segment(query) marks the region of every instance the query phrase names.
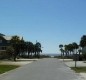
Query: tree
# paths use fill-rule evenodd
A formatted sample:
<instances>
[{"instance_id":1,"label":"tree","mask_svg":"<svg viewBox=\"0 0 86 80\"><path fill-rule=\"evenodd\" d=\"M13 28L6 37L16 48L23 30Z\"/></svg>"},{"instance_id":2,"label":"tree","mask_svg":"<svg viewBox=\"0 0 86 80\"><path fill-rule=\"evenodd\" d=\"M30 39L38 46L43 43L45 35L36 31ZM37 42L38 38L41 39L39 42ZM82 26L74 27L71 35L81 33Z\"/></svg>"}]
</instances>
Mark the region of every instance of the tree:
<instances>
[{"instance_id":1,"label":"tree","mask_svg":"<svg viewBox=\"0 0 86 80\"><path fill-rule=\"evenodd\" d=\"M71 44L67 44L69 45L64 45L64 49L67 57L71 56L71 52L73 52L73 45Z\"/></svg>"},{"instance_id":2,"label":"tree","mask_svg":"<svg viewBox=\"0 0 86 80\"><path fill-rule=\"evenodd\" d=\"M82 48L86 46L86 35L84 35L81 37L80 44L80 45Z\"/></svg>"},{"instance_id":3,"label":"tree","mask_svg":"<svg viewBox=\"0 0 86 80\"><path fill-rule=\"evenodd\" d=\"M75 42L71 43L73 44L73 48L75 53L75 67L76 67L77 55L77 50L79 47L77 43Z\"/></svg>"},{"instance_id":4,"label":"tree","mask_svg":"<svg viewBox=\"0 0 86 80\"><path fill-rule=\"evenodd\" d=\"M23 36L22 39L21 39L19 44L20 46L20 51L21 55L24 55L25 52L27 52L27 45L25 41L23 40Z\"/></svg>"},{"instance_id":5,"label":"tree","mask_svg":"<svg viewBox=\"0 0 86 80\"><path fill-rule=\"evenodd\" d=\"M81 38L80 43L81 48L82 46L82 55L85 60L86 58L86 49L85 51L86 47L86 35L83 35ZM84 51L83 52L83 50L84 50Z\"/></svg>"},{"instance_id":6,"label":"tree","mask_svg":"<svg viewBox=\"0 0 86 80\"><path fill-rule=\"evenodd\" d=\"M12 36L11 41L12 44L19 44L20 42L20 37L16 35L14 36Z\"/></svg>"},{"instance_id":7,"label":"tree","mask_svg":"<svg viewBox=\"0 0 86 80\"><path fill-rule=\"evenodd\" d=\"M79 47L79 45L75 42L72 43L73 47L73 50L75 54L77 54L77 50Z\"/></svg>"},{"instance_id":8,"label":"tree","mask_svg":"<svg viewBox=\"0 0 86 80\"><path fill-rule=\"evenodd\" d=\"M37 42L36 43L34 46L35 46L34 50L35 48L34 53L35 51L35 57L39 57L38 58L40 57L40 52L42 52L41 47L41 43Z\"/></svg>"},{"instance_id":9,"label":"tree","mask_svg":"<svg viewBox=\"0 0 86 80\"><path fill-rule=\"evenodd\" d=\"M17 36L13 36L11 40L11 44L14 49L14 55L13 53L14 57L14 61L16 61L16 58L17 56L20 52L20 40L19 36L15 35Z\"/></svg>"},{"instance_id":10,"label":"tree","mask_svg":"<svg viewBox=\"0 0 86 80\"><path fill-rule=\"evenodd\" d=\"M34 44L31 42L26 42L28 55L29 59L30 57L30 52L32 57L32 53L34 53Z\"/></svg>"},{"instance_id":11,"label":"tree","mask_svg":"<svg viewBox=\"0 0 86 80\"><path fill-rule=\"evenodd\" d=\"M64 45L64 49L65 55L66 57L68 53L68 45Z\"/></svg>"},{"instance_id":12,"label":"tree","mask_svg":"<svg viewBox=\"0 0 86 80\"><path fill-rule=\"evenodd\" d=\"M61 56L62 58L62 54L63 52L62 53L63 49L63 45L61 43L59 46L61 52Z\"/></svg>"},{"instance_id":13,"label":"tree","mask_svg":"<svg viewBox=\"0 0 86 80\"><path fill-rule=\"evenodd\" d=\"M79 45L75 42L73 42L72 45L73 45L73 49L77 51L77 50L79 47Z\"/></svg>"}]
</instances>

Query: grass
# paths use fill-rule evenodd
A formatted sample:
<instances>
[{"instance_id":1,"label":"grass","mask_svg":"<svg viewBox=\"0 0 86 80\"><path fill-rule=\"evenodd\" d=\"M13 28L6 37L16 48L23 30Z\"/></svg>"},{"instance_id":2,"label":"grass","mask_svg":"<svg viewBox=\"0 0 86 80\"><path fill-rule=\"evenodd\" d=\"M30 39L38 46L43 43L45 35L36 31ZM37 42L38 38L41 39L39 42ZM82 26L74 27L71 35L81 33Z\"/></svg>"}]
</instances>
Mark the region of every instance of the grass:
<instances>
[{"instance_id":1,"label":"grass","mask_svg":"<svg viewBox=\"0 0 86 80\"><path fill-rule=\"evenodd\" d=\"M4 73L11 70L19 67L20 66L14 65L0 65L0 74Z\"/></svg>"},{"instance_id":2,"label":"grass","mask_svg":"<svg viewBox=\"0 0 86 80\"><path fill-rule=\"evenodd\" d=\"M71 69L75 71L77 73L83 72L86 73L86 67L78 67L74 68L76 67L71 67Z\"/></svg>"}]
</instances>

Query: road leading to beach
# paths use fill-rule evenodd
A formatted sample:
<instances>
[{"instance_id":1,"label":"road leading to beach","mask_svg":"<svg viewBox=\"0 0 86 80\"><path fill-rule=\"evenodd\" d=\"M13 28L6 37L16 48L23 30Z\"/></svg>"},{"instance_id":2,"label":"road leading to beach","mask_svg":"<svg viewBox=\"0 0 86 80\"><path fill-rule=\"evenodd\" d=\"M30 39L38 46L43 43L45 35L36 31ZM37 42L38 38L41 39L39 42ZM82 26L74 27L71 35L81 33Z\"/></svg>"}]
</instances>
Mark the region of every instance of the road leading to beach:
<instances>
[{"instance_id":1,"label":"road leading to beach","mask_svg":"<svg viewBox=\"0 0 86 80\"><path fill-rule=\"evenodd\" d=\"M83 80L78 76L80 75L78 75L71 70L70 69L70 68L66 66L63 62L58 60L59 59L48 58L50 59L43 59L36 61L35 61L32 63L26 65L15 70L9 72L0 76L0 80Z\"/></svg>"}]
</instances>

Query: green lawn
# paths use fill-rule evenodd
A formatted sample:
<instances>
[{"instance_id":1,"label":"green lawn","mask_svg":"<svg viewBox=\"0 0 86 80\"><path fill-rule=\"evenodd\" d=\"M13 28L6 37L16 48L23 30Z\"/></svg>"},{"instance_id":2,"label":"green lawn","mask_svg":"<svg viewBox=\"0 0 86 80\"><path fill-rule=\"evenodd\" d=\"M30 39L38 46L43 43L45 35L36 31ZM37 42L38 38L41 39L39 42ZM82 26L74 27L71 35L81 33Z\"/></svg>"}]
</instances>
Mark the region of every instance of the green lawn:
<instances>
[{"instance_id":1,"label":"green lawn","mask_svg":"<svg viewBox=\"0 0 86 80\"><path fill-rule=\"evenodd\" d=\"M12 65L0 65L0 74L4 73L8 71L19 67L20 66Z\"/></svg>"},{"instance_id":2,"label":"green lawn","mask_svg":"<svg viewBox=\"0 0 86 80\"><path fill-rule=\"evenodd\" d=\"M71 67L71 69L78 73L83 72L85 72L86 74L86 67L80 67L74 68L76 67Z\"/></svg>"}]
</instances>

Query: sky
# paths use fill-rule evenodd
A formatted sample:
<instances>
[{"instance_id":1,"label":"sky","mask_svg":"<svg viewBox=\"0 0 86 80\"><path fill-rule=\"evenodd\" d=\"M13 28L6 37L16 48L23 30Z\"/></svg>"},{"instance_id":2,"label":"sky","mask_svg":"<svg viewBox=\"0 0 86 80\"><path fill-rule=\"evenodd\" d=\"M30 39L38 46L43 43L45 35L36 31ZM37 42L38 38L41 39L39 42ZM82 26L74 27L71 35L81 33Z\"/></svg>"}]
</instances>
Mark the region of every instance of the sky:
<instances>
[{"instance_id":1,"label":"sky","mask_svg":"<svg viewBox=\"0 0 86 80\"><path fill-rule=\"evenodd\" d=\"M36 40L42 44L42 47L43 53L59 53L59 44L64 44L62 45L68 44L73 42L77 42L79 45L80 38L84 35L86 35L86 0L0 0L0 33L2 33L6 35L16 35L23 36L24 40L27 41L32 41L35 45L36 41Z\"/></svg>"}]
</instances>

